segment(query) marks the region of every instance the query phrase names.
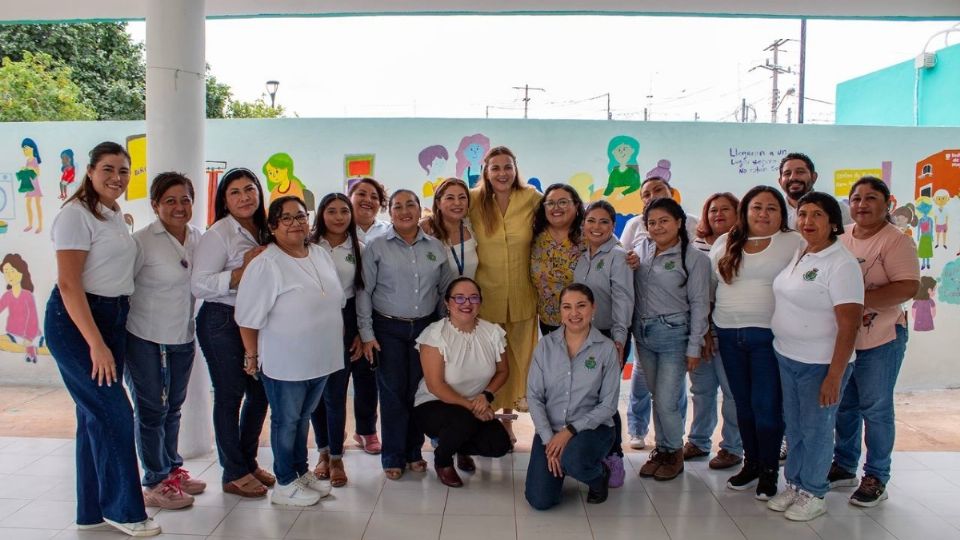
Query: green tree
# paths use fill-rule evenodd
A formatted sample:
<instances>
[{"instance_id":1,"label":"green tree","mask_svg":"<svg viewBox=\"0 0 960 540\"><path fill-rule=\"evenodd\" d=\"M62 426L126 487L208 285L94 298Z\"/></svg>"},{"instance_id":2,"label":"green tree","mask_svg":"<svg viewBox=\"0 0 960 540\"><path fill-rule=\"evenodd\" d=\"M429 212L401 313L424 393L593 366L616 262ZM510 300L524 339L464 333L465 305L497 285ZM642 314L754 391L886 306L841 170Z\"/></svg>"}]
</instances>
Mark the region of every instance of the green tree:
<instances>
[{"instance_id":1,"label":"green tree","mask_svg":"<svg viewBox=\"0 0 960 540\"><path fill-rule=\"evenodd\" d=\"M96 112L82 100L81 89L72 81L70 68L57 65L50 55L43 53L32 54L26 51L20 61L13 61L9 58L3 58L0 64L0 122L62 120L91 120L97 117Z\"/></svg>"},{"instance_id":2,"label":"green tree","mask_svg":"<svg viewBox=\"0 0 960 540\"><path fill-rule=\"evenodd\" d=\"M224 83L218 82L215 76L210 73L210 66L206 65L206 114L207 118L225 118L227 107L232 99L232 91L230 86Z\"/></svg>"},{"instance_id":3,"label":"green tree","mask_svg":"<svg viewBox=\"0 0 960 540\"><path fill-rule=\"evenodd\" d=\"M126 31L126 22L100 22L94 23L0 25L0 57L9 57L15 62L22 60L27 52L48 54L58 66L69 66L72 70L72 79L79 88L83 102L96 111L96 119L107 120L143 119L145 114L145 65L143 45L134 42Z\"/></svg>"},{"instance_id":4,"label":"green tree","mask_svg":"<svg viewBox=\"0 0 960 540\"><path fill-rule=\"evenodd\" d=\"M272 107L266 103L263 97L261 97L252 102L234 101L230 101L226 109L225 118L278 118L284 116L285 110L283 106Z\"/></svg>"}]
</instances>

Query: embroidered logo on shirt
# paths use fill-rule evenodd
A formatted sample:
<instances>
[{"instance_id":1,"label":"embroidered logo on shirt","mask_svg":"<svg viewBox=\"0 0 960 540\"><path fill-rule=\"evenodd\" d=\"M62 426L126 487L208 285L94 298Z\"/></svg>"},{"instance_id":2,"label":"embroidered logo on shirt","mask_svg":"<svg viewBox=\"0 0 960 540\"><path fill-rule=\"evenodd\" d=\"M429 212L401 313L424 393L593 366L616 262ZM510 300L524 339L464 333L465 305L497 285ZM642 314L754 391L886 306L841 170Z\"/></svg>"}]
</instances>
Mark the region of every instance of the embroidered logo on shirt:
<instances>
[{"instance_id":1,"label":"embroidered logo on shirt","mask_svg":"<svg viewBox=\"0 0 960 540\"><path fill-rule=\"evenodd\" d=\"M602 270L604 266L604 260L601 260L597 263L596 268L598 270Z\"/></svg>"},{"instance_id":2,"label":"embroidered logo on shirt","mask_svg":"<svg viewBox=\"0 0 960 540\"><path fill-rule=\"evenodd\" d=\"M431 251L427 253L426 257L431 261L436 261L437 259L435 254Z\"/></svg>"},{"instance_id":3,"label":"embroidered logo on shirt","mask_svg":"<svg viewBox=\"0 0 960 540\"><path fill-rule=\"evenodd\" d=\"M817 268L813 268L813 269L803 274L803 279L806 281L813 281L815 280L817 276L819 271Z\"/></svg>"},{"instance_id":4,"label":"embroidered logo on shirt","mask_svg":"<svg viewBox=\"0 0 960 540\"><path fill-rule=\"evenodd\" d=\"M663 265L663 269L670 271L675 269L676 267L676 261L670 260Z\"/></svg>"},{"instance_id":5,"label":"embroidered logo on shirt","mask_svg":"<svg viewBox=\"0 0 960 540\"><path fill-rule=\"evenodd\" d=\"M589 369L593 369L595 368L597 364L594 356L589 356L585 361L585 367Z\"/></svg>"},{"instance_id":6,"label":"embroidered logo on shirt","mask_svg":"<svg viewBox=\"0 0 960 540\"><path fill-rule=\"evenodd\" d=\"M355 258L353 254L351 253L350 253L345 257L345 261L351 264L355 264Z\"/></svg>"}]
</instances>

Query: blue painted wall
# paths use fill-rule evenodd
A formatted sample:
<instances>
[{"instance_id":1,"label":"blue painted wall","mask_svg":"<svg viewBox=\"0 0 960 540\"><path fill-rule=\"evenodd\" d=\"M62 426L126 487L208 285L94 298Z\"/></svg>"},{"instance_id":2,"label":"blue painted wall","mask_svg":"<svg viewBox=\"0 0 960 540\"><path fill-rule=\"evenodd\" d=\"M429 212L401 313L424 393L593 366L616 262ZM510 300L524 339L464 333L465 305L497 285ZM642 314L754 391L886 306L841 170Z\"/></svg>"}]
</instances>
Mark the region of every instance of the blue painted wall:
<instances>
[{"instance_id":1,"label":"blue painted wall","mask_svg":"<svg viewBox=\"0 0 960 540\"><path fill-rule=\"evenodd\" d=\"M836 88L836 125L914 126L914 89L916 72L912 59L841 83ZM920 71L919 106L918 126L960 126L960 43L937 51L937 61L935 67Z\"/></svg>"}]
</instances>

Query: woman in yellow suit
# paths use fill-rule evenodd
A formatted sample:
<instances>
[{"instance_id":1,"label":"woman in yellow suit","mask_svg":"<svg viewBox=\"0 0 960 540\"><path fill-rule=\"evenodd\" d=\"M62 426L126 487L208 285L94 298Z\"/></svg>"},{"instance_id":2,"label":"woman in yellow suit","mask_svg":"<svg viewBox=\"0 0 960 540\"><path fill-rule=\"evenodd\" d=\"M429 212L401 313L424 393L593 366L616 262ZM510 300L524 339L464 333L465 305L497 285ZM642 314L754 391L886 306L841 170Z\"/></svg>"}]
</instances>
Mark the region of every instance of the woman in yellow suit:
<instances>
[{"instance_id":1,"label":"woman in yellow suit","mask_svg":"<svg viewBox=\"0 0 960 540\"><path fill-rule=\"evenodd\" d=\"M537 338L537 294L530 280L529 271L533 216L541 196L535 189L525 184L520 178L515 155L507 147L499 146L489 150L483 160L482 183L471 191L470 218L474 225L479 263L475 279L486 294L479 315L486 320L500 324L507 332L507 355L510 371L509 379L496 395L493 405L493 409L503 408L504 413L509 414L515 408L526 411L525 397L527 373ZM504 420L505 426L515 442L510 420Z\"/></svg>"}]
</instances>

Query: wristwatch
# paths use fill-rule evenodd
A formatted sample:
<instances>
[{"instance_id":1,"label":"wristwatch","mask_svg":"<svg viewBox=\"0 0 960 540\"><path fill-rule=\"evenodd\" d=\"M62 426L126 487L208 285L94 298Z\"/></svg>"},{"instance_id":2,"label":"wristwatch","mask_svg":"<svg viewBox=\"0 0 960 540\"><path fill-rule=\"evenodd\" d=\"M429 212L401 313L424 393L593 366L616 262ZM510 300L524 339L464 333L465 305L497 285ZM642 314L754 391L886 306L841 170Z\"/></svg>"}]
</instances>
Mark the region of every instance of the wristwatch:
<instances>
[{"instance_id":1,"label":"wristwatch","mask_svg":"<svg viewBox=\"0 0 960 540\"><path fill-rule=\"evenodd\" d=\"M567 424L564 428L572 434L572 435L576 436L578 433L577 429L571 424Z\"/></svg>"}]
</instances>

